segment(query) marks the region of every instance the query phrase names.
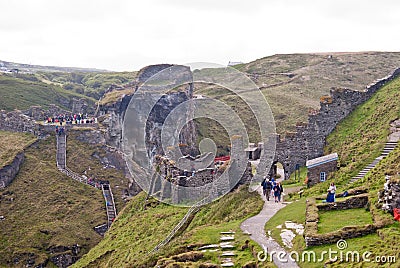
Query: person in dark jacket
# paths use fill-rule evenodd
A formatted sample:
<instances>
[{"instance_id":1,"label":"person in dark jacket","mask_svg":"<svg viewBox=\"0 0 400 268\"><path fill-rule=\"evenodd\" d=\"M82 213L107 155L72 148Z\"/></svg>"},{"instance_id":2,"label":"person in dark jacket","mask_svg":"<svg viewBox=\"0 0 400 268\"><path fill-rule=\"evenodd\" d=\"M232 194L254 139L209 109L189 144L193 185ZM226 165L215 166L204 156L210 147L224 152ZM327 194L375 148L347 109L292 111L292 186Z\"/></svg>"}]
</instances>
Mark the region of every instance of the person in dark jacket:
<instances>
[{"instance_id":1,"label":"person in dark jacket","mask_svg":"<svg viewBox=\"0 0 400 268\"><path fill-rule=\"evenodd\" d=\"M274 199L276 203L279 202L280 202L282 191L283 193L283 188L281 184L278 181L275 186L273 188L274 195Z\"/></svg>"}]
</instances>

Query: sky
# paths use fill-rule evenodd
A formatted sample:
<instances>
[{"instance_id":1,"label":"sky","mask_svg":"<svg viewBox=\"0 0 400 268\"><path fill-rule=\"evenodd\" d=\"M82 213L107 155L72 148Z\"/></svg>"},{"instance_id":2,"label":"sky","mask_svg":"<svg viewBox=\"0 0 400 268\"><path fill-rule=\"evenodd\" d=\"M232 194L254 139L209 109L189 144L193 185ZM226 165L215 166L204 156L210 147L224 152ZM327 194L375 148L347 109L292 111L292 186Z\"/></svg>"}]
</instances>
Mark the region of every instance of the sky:
<instances>
[{"instance_id":1,"label":"sky","mask_svg":"<svg viewBox=\"0 0 400 268\"><path fill-rule=\"evenodd\" d=\"M134 71L150 64L165 63L185 64L191 62L207 62L225 65L230 61L249 62L269 55L287 53L375 51L400 51L400 36L398 28L400 24L400 1L392 0L369 1L349 0L189 0L144 0L140 1L126 0L0 0L0 60L31 64L76 67L87 67L119 71Z\"/></svg>"}]
</instances>

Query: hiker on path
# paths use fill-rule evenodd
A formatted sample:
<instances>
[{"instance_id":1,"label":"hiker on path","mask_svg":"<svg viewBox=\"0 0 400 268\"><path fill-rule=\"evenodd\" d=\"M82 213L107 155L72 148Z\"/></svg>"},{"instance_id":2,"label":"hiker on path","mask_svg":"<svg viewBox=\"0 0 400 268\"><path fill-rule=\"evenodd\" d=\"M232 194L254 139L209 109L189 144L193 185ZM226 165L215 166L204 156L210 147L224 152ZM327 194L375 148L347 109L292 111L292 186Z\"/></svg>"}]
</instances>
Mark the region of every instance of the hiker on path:
<instances>
[{"instance_id":1,"label":"hiker on path","mask_svg":"<svg viewBox=\"0 0 400 268\"><path fill-rule=\"evenodd\" d=\"M328 192L326 202L335 202L335 197L336 187L334 183L332 182L330 185L330 186L327 191Z\"/></svg>"},{"instance_id":2,"label":"hiker on path","mask_svg":"<svg viewBox=\"0 0 400 268\"><path fill-rule=\"evenodd\" d=\"M272 188L272 184L269 180L268 178L265 178L261 184L263 188L263 194L266 198L268 202L269 200L269 199L271 192Z\"/></svg>"},{"instance_id":3,"label":"hiker on path","mask_svg":"<svg viewBox=\"0 0 400 268\"><path fill-rule=\"evenodd\" d=\"M281 183L279 182L278 181L277 185L279 188L279 193L280 193L278 197L278 200L280 203L281 199L282 195L283 197L283 187Z\"/></svg>"},{"instance_id":4,"label":"hiker on path","mask_svg":"<svg viewBox=\"0 0 400 268\"><path fill-rule=\"evenodd\" d=\"M278 182L273 188L274 195L274 199L276 203L280 202L281 190L282 189L280 183Z\"/></svg>"}]
</instances>

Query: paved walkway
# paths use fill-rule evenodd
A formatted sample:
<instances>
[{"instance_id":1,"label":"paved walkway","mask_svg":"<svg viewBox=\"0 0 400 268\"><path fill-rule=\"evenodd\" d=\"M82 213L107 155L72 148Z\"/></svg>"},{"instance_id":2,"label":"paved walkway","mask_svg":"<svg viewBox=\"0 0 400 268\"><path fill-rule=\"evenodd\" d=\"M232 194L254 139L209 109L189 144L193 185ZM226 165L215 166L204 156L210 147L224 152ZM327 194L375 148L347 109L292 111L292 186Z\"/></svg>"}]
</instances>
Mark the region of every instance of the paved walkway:
<instances>
[{"instance_id":1,"label":"paved walkway","mask_svg":"<svg viewBox=\"0 0 400 268\"><path fill-rule=\"evenodd\" d=\"M282 208L286 205L282 203L276 203L272 200L267 202L266 198L262 195L262 189L260 186L257 191L262 197L265 202L263 208L258 215L255 216L248 219L241 224L242 231L250 233L250 238L259 244L263 248L267 249L267 252L270 253L273 251L277 252L273 257L274 264L279 268L284 267L288 267L290 268L295 267L299 267L296 263L290 260L288 256L286 256L282 259L288 260L286 262L278 260L278 252L285 251L276 241L271 239L266 236L264 228L266 222ZM268 261L271 259L268 257Z\"/></svg>"}]
</instances>

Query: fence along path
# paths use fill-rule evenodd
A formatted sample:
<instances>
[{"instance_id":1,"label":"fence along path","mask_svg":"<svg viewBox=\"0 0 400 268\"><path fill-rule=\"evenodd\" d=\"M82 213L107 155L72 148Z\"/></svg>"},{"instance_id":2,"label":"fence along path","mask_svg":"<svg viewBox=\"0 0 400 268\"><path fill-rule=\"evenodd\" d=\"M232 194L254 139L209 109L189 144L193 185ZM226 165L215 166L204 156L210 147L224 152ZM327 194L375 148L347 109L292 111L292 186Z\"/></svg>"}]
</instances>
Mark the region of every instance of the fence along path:
<instances>
[{"instance_id":1,"label":"fence along path","mask_svg":"<svg viewBox=\"0 0 400 268\"><path fill-rule=\"evenodd\" d=\"M66 175L71 178L77 181L88 185L97 189L101 189L103 193L103 196L105 200L107 215L107 227L109 228L112 223L117 215L117 211L116 211L114 199L111 188L109 183L103 183L99 185L93 182L89 182L87 177L82 176L76 173L67 167L66 162L66 151L67 141L65 132L56 134L57 144L57 149L56 156L57 166L58 170Z\"/></svg>"}]
</instances>

